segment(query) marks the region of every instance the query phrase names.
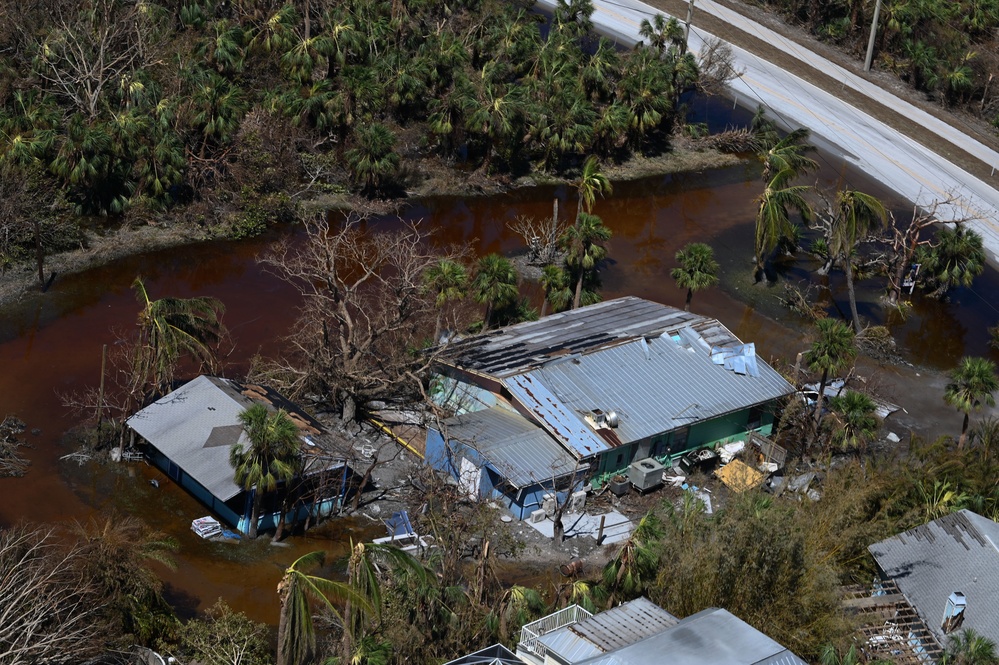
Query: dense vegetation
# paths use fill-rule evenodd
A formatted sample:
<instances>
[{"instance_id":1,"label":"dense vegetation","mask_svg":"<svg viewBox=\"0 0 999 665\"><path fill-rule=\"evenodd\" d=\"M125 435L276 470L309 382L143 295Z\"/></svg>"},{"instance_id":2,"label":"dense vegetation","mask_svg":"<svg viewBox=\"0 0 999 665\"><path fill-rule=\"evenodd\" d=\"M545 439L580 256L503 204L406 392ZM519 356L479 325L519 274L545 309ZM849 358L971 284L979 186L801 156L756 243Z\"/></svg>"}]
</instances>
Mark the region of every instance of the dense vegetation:
<instances>
[{"instance_id":1,"label":"dense vegetation","mask_svg":"<svg viewBox=\"0 0 999 665\"><path fill-rule=\"evenodd\" d=\"M0 35L0 265L78 240L65 223L69 215L123 215L140 222L180 204L212 232L237 236L257 232L269 221L292 218L296 193L303 189L353 188L368 195L399 194L423 177L413 160L428 156L493 174L573 170L587 154L619 158L633 152L665 149L677 115L679 94L697 83L698 68L677 21L659 20L646 31L650 45L620 53L611 42L590 36L592 5L586 0L562 2L549 23L531 10L531 3L493 0L462 0L446 4L421 0L321 0L216 2L212 0L48 0L39 3L13 2Z\"/></svg>"},{"instance_id":2,"label":"dense vegetation","mask_svg":"<svg viewBox=\"0 0 999 665\"><path fill-rule=\"evenodd\" d=\"M999 42L996 30L999 26L999 3L995 0L885 0L879 16L875 61L878 66L896 74L919 90L932 94L947 106L958 107L983 117L999 128L999 104L994 77L999 68ZM866 49L875 7L875 0L851 0L844 2L821 2L817 0L760 0L787 17L806 26L814 35L843 45L861 55Z\"/></svg>"}]
</instances>

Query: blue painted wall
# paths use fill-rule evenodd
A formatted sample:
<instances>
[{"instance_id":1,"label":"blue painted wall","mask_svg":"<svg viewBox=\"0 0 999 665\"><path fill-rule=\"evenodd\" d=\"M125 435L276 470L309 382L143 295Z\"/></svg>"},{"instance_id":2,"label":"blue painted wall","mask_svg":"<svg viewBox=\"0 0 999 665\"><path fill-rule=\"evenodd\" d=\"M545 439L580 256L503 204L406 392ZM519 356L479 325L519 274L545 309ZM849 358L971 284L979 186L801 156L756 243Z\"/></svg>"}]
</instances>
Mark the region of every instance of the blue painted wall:
<instances>
[{"instance_id":1,"label":"blue painted wall","mask_svg":"<svg viewBox=\"0 0 999 665\"><path fill-rule=\"evenodd\" d=\"M457 481L460 476L460 460L463 456L478 467L481 471L479 492L480 498L494 500L507 509L518 519L525 520L533 511L542 508L544 495L552 492L552 481L539 482L519 490L511 488L505 492L499 489L503 479L502 474L496 469L476 450L456 441L446 444L441 433L430 427L427 436L425 462L433 468L449 474ZM565 500L567 492L557 492L559 501ZM578 479L576 485L582 485L582 479Z\"/></svg>"}]
</instances>

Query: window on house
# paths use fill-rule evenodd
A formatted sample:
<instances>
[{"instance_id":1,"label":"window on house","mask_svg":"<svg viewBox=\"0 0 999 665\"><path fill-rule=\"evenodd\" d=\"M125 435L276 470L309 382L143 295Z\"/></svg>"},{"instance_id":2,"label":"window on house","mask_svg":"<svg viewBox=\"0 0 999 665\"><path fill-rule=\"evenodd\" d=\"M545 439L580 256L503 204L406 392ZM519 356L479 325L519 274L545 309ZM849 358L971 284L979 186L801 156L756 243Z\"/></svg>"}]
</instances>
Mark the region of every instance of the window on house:
<instances>
[{"instance_id":1,"label":"window on house","mask_svg":"<svg viewBox=\"0 0 999 665\"><path fill-rule=\"evenodd\" d=\"M747 425L747 430L758 429L762 424L762 418L764 411L762 407L758 406L750 408Z\"/></svg>"}]
</instances>

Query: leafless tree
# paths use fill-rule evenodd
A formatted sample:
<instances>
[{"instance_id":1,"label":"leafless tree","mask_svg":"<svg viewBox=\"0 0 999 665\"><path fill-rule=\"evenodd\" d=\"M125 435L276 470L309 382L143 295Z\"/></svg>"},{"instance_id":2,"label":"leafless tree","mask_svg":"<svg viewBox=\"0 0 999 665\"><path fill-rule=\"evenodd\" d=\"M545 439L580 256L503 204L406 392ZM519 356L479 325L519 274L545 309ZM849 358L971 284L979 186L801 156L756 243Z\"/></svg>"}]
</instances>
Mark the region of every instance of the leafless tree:
<instances>
[{"instance_id":1,"label":"leafless tree","mask_svg":"<svg viewBox=\"0 0 999 665\"><path fill-rule=\"evenodd\" d=\"M100 618L101 604L78 564L81 554L78 548L66 550L57 545L55 537L51 530L19 527L0 532L0 665L39 665L83 662L99 650L103 627Z\"/></svg>"},{"instance_id":2,"label":"leafless tree","mask_svg":"<svg viewBox=\"0 0 999 665\"><path fill-rule=\"evenodd\" d=\"M132 85L132 73L148 64L144 27L145 18L141 3L123 3L116 0L92 0L83 3L75 16L60 15L55 21L57 27L49 33L38 47L39 73L52 87L57 94L64 97L89 118L98 116L101 101L107 90L116 85Z\"/></svg>"},{"instance_id":3,"label":"leafless tree","mask_svg":"<svg viewBox=\"0 0 999 665\"><path fill-rule=\"evenodd\" d=\"M25 424L13 416L8 415L0 423L0 477L21 477L28 471L29 461L21 453L19 449L27 445L19 436L25 429Z\"/></svg>"},{"instance_id":4,"label":"leafless tree","mask_svg":"<svg viewBox=\"0 0 999 665\"><path fill-rule=\"evenodd\" d=\"M566 224L558 219L557 207L558 203L556 198L554 206L555 211L552 217L537 218L521 215L508 224L508 228L522 237L529 251L529 260L534 263L545 265L553 265L557 260L560 252L559 240L566 228Z\"/></svg>"},{"instance_id":5,"label":"leafless tree","mask_svg":"<svg viewBox=\"0 0 999 665\"><path fill-rule=\"evenodd\" d=\"M708 94L720 94L728 82L743 75L744 69L740 70L734 64L733 54L730 45L718 38L709 38L705 42L697 58L699 73L697 88Z\"/></svg>"},{"instance_id":6,"label":"leafless tree","mask_svg":"<svg viewBox=\"0 0 999 665\"><path fill-rule=\"evenodd\" d=\"M882 266L888 278L888 286L885 300L890 307L900 306L903 288L909 286L907 282L914 258L920 246L931 246L934 241L923 232L940 222L937 214L940 209L954 206L960 197L952 193L947 198L935 201L927 208L914 207L911 221L905 226L900 225L893 216L888 229L888 236L885 240L887 248L877 260ZM947 222L956 225L961 225L977 219L969 216L953 219Z\"/></svg>"},{"instance_id":7,"label":"leafless tree","mask_svg":"<svg viewBox=\"0 0 999 665\"><path fill-rule=\"evenodd\" d=\"M408 224L395 231L379 231L367 228L362 218L354 217L334 229L322 214L306 222L305 242L284 241L261 260L280 277L297 287L303 298L302 310L289 340L293 350L289 357L267 362L260 368L261 377L293 397L313 395L340 407L344 422L356 419L358 407L375 398L381 400L422 393L422 381L441 349L425 353L418 351L432 336L439 312L435 304L435 295L426 288L424 274L441 257L458 258L455 252L438 250L429 245L428 236L417 224Z\"/></svg>"}]
</instances>

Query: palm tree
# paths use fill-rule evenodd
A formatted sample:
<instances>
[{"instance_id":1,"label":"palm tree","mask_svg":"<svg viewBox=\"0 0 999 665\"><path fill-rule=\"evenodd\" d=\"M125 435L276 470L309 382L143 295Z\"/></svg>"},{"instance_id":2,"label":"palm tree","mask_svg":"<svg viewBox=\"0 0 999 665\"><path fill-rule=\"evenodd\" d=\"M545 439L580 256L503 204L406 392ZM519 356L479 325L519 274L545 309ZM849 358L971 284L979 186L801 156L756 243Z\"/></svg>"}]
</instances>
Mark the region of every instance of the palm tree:
<instances>
[{"instance_id":1,"label":"palm tree","mask_svg":"<svg viewBox=\"0 0 999 665\"><path fill-rule=\"evenodd\" d=\"M423 275L424 286L429 293L434 295L435 305L438 311L434 336L434 344L439 341L444 307L450 302L463 299L467 294L469 280L467 271L464 265L450 258L440 258Z\"/></svg>"},{"instance_id":2,"label":"palm tree","mask_svg":"<svg viewBox=\"0 0 999 665\"><path fill-rule=\"evenodd\" d=\"M685 34L683 25L674 17L668 18L662 14L657 13L652 22L647 19L641 21L639 29L639 35L648 42L648 45L660 54L665 54L668 49L672 47L679 53L684 53L687 47Z\"/></svg>"},{"instance_id":3,"label":"palm tree","mask_svg":"<svg viewBox=\"0 0 999 665\"><path fill-rule=\"evenodd\" d=\"M806 222L811 218L811 206L803 197L810 187L801 185L789 185L798 174L793 169L785 168L777 173L768 183L764 191L757 200L758 208L756 219L755 240L756 263L754 269L754 278L757 282L762 278L766 260L782 241L796 236L794 225L790 220L789 209L797 210Z\"/></svg>"},{"instance_id":4,"label":"palm tree","mask_svg":"<svg viewBox=\"0 0 999 665\"><path fill-rule=\"evenodd\" d=\"M677 252L675 257L680 265L672 270L671 275L681 289L688 289L685 304L685 311L689 311L693 293L699 290L713 286L718 283L718 274L719 264L715 261L712 248L704 243L690 243Z\"/></svg>"},{"instance_id":5,"label":"palm tree","mask_svg":"<svg viewBox=\"0 0 999 665\"><path fill-rule=\"evenodd\" d=\"M577 309L580 305L585 274L594 270L599 261L606 257L607 251L603 244L611 238L612 234L611 230L604 225L600 217L587 213L581 213L577 218L577 224L567 228L562 237L562 243L567 252L566 261L569 266L578 273L573 301L573 309Z\"/></svg>"},{"instance_id":6,"label":"palm tree","mask_svg":"<svg viewBox=\"0 0 999 665\"><path fill-rule=\"evenodd\" d=\"M498 621L497 637L502 641L507 641L525 624L538 617L545 610L545 603L538 591L519 585L513 585L504 592L498 603L498 608L493 612L497 613L491 618Z\"/></svg>"},{"instance_id":7,"label":"palm tree","mask_svg":"<svg viewBox=\"0 0 999 665\"><path fill-rule=\"evenodd\" d=\"M396 138L393 132L387 127L379 123L374 123L358 130L358 146L348 151L346 155L351 167L356 181L362 183L364 191L370 195L382 188L399 171L400 157L394 150Z\"/></svg>"},{"instance_id":8,"label":"palm tree","mask_svg":"<svg viewBox=\"0 0 999 665\"><path fill-rule=\"evenodd\" d=\"M545 316L548 305L551 305L553 314L570 308L573 298L573 292L569 276L566 270L559 266L551 265L546 265L542 270L540 282L545 293L545 297L542 306L541 317Z\"/></svg>"},{"instance_id":9,"label":"palm tree","mask_svg":"<svg viewBox=\"0 0 999 665\"><path fill-rule=\"evenodd\" d=\"M348 600L357 606L369 610L368 600L347 584L329 580L306 572L322 566L325 561L325 551L314 551L299 558L286 568L277 589L280 600L280 611L278 633L277 665L300 665L308 661L316 647L316 638L312 616L311 601L319 602L337 617L341 616L331 599Z\"/></svg>"},{"instance_id":10,"label":"palm tree","mask_svg":"<svg viewBox=\"0 0 999 665\"><path fill-rule=\"evenodd\" d=\"M163 394L168 390L173 380L174 370L181 356L187 355L211 372L216 366L214 346L227 334L220 318L224 312L224 305L217 299L205 296L187 299L169 298L151 300L140 276L131 284L142 307L138 317L140 336L134 379L137 389L145 394L150 386L154 395Z\"/></svg>"},{"instance_id":11,"label":"palm tree","mask_svg":"<svg viewBox=\"0 0 999 665\"><path fill-rule=\"evenodd\" d=\"M829 250L832 257L839 257L842 262L846 275L850 308L855 332L861 333L861 324L856 304L852 255L858 243L871 232L875 226L884 227L888 224L888 213L882 202L870 195L854 190L845 190L837 193L838 214L833 224Z\"/></svg>"},{"instance_id":12,"label":"palm tree","mask_svg":"<svg viewBox=\"0 0 999 665\"><path fill-rule=\"evenodd\" d=\"M856 356L857 350L854 344L855 333L847 324L834 319L827 318L819 320L816 324L818 335L805 355L806 363L811 371L821 373L813 420L816 427L820 423L825 389L830 372L837 372L847 366Z\"/></svg>"},{"instance_id":13,"label":"palm tree","mask_svg":"<svg viewBox=\"0 0 999 665\"><path fill-rule=\"evenodd\" d=\"M999 388L999 380L996 376L996 366L991 360L978 357L964 357L958 366L950 374L951 382L946 385L944 395L944 402L964 413L962 429L958 444L958 449L963 449L966 441L971 411L980 409L983 404L993 407L996 405L994 394Z\"/></svg>"},{"instance_id":14,"label":"palm tree","mask_svg":"<svg viewBox=\"0 0 999 665\"><path fill-rule=\"evenodd\" d=\"M969 628L951 636L945 655L941 661L941 665L999 665L999 657L996 650L996 643L979 634L974 630Z\"/></svg>"},{"instance_id":15,"label":"palm tree","mask_svg":"<svg viewBox=\"0 0 999 665\"><path fill-rule=\"evenodd\" d=\"M981 275L984 271L986 260L982 236L962 224L954 227L941 226L935 236L935 244L928 253L925 268L937 285L933 295L939 297L943 295L953 286L970 287L975 277Z\"/></svg>"},{"instance_id":16,"label":"palm tree","mask_svg":"<svg viewBox=\"0 0 999 665\"><path fill-rule=\"evenodd\" d=\"M514 301L518 294L517 284L518 276L512 264L506 259L498 254L492 253L481 258L478 263L475 277L472 283L473 296L478 303L487 305L483 323L483 330L487 330L491 322L492 315L496 308L506 305Z\"/></svg>"},{"instance_id":17,"label":"palm tree","mask_svg":"<svg viewBox=\"0 0 999 665\"><path fill-rule=\"evenodd\" d=\"M591 155L585 160L580 177L575 184L578 196L578 205L576 223L580 224L580 216L584 213L592 213L593 206L598 195L612 194L613 187L610 181L599 169L599 162L595 156Z\"/></svg>"},{"instance_id":18,"label":"palm tree","mask_svg":"<svg viewBox=\"0 0 999 665\"><path fill-rule=\"evenodd\" d=\"M831 442L842 449L855 449L859 454L864 451L868 442L876 436L879 424L875 412L877 405L869 396L859 392L848 390L845 394L832 397L829 401L830 409L836 417L837 425L834 429L831 436Z\"/></svg>"},{"instance_id":19,"label":"palm tree","mask_svg":"<svg viewBox=\"0 0 999 665\"><path fill-rule=\"evenodd\" d=\"M769 134L765 134L762 140L764 150L758 153L758 157L764 164L762 175L763 182L769 182L774 175L789 169L796 177L818 169L818 162L806 156L806 153L814 151L815 147L804 143L808 138L810 133L808 129L800 128L790 132L784 137L778 140L773 140Z\"/></svg>"},{"instance_id":20,"label":"palm tree","mask_svg":"<svg viewBox=\"0 0 999 665\"><path fill-rule=\"evenodd\" d=\"M230 464L235 469L234 482L245 490L254 492L248 534L251 539L256 538L263 493L274 491L280 482L290 482L297 474L301 466L299 429L284 410L280 409L272 414L263 404L254 404L240 414L239 418L249 441L248 447L239 442L230 449Z\"/></svg>"},{"instance_id":21,"label":"palm tree","mask_svg":"<svg viewBox=\"0 0 999 665\"><path fill-rule=\"evenodd\" d=\"M617 601L634 598L644 594L647 588L655 582L659 566L659 557L656 545L663 537L663 524L651 511L642 518L629 538L610 562L604 566L600 591L607 596L607 608L613 607Z\"/></svg>"}]
</instances>

